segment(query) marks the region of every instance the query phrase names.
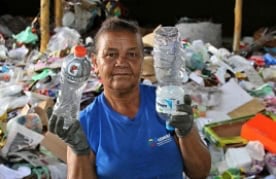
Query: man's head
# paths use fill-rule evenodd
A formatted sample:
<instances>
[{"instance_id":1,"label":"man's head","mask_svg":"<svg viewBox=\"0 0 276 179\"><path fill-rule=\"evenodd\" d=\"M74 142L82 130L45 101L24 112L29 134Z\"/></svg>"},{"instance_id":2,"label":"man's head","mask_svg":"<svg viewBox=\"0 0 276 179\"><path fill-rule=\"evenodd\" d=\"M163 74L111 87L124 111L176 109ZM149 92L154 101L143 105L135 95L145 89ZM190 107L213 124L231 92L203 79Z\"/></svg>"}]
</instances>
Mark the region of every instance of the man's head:
<instances>
[{"instance_id":1,"label":"man's head","mask_svg":"<svg viewBox=\"0 0 276 179\"><path fill-rule=\"evenodd\" d=\"M133 21L129 21L115 17L110 17L103 22L100 28L97 32L95 36L95 47L94 52L97 53L98 47L98 40L100 35L107 32L120 32L124 31L132 33L137 35L140 40L141 46L142 47L141 50L143 50L143 45L142 38L139 27L138 27L137 23Z\"/></svg>"},{"instance_id":2,"label":"man's head","mask_svg":"<svg viewBox=\"0 0 276 179\"><path fill-rule=\"evenodd\" d=\"M142 38L138 27L135 23L117 18L113 17L108 19L104 21L101 27L97 33L95 37L95 53L92 59L95 71L98 74L102 81L105 89L108 89L120 91L123 93L133 89L133 88L138 86L140 78L142 65L143 61L143 47Z\"/></svg>"}]
</instances>

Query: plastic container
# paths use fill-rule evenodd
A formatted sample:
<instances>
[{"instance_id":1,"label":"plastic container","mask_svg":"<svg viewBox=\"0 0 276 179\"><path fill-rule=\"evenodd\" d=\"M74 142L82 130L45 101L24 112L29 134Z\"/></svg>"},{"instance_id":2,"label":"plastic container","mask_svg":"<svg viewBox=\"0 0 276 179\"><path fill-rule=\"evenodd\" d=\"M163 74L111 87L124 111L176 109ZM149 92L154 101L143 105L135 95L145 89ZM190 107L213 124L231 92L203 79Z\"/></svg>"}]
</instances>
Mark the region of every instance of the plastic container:
<instances>
[{"instance_id":1,"label":"plastic container","mask_svg":"<svg viewBox=\"0 0 276 179\"><path fill-rule=\"evenodd\" d=\"M243 146L248 142L247 140L240 136L242 125L252 117L252 115L248 116L247 116L226 120L221 119L221 121L211 123L207 124L203 127L203 133L206 138L210 143L222 148L226 149L230 147L234 147Z\"/></svg>"},{"instance_id":2,"label":"plastic container","mask_svg":"<svg viewBox=\"0 0 276 179\"><path fill-rule=\"evenodd\" d=\"M73 54L69 54L64 60L61 71L60 88L56 104L55 103L53 114L59 117L64 117L64 129L67 129L73 121L79 119L80 103L83 90L90 75L91 66L90 62L86 57L86 48L82 46L76 46Z\"/></svg>"},{"instance_id":3,"label":"plastic container","mask_svg":"<svg viewBox=\"0 0 276 179\"><path fill-rule=\"evenodd\" d=\"M253 117L245 123L243 125L241 129L241 137L242 137L250 141L258 140L259 141L263 144L265 149L272 153L276 153L276 124L273 120L266 116L260 113L258 113Z\"/></svg>"},{"instance_id":4,"label":"plastic container","mask_svg":"<svg viewBox=\"0 0 276 179\"><path fill-rule=\"evenodd\" d=\"M176 112L176 105L184 103L184 90L181 85L182 83L181 74L181 70L184 60L182 59L181 42L179 38L179 34L177 28L172 26L165 26L157 29L154 34L154 46L153 50L154 66L156 78L158 82L156 93L156 110L159 115L163 120L168 121L171 115ZM169 130L175 130L168 125L165 126Z\"/></svg>"}]
</instances>

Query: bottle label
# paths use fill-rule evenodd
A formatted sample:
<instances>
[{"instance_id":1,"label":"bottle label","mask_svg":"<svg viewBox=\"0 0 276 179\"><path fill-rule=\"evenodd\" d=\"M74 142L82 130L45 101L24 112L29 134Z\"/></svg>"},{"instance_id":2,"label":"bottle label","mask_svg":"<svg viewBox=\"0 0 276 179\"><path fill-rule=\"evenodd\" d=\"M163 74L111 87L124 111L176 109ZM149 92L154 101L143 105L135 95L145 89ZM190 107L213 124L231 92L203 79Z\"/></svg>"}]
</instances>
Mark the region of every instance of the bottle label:
<instances>
[{"instance_id":1,"label":"bottle label","mask_svg":"<svg viewBox=\"0 0 276 179\"><path fill-rule=\"evenodd\" d=\"M163 114L160 116L163 118L168 118L164 120L167 120L172 113L176 112L176 107L178 104L182 104L181 100L172 98L167 98L157 97L156 100L156 110L159 114Z\"/></svg>"},{"instance_id":2,"label":"bottle label","mask_svg":"<svg viewBox=\"0 0 276 179\"><path fill-rule=\"evenodd\" d=\"M67 69L67 73L72 76L77 76L77 75L80 70L80 63L72 63L68 65Z\"/></svg>"},{"instance_id":3,"label":"bottle label","mask_svg":"<svg viewBox=\"0 0 276 179\"><path fill-rule=\"evenodd\" d=\"M184 91L182 88L182 87L174 85L169 85L165 86L160 86L157 88L156 95L156 110L160 117L165 120L168 120L171 114L175 113L177 109L177 105L185 103L184 102Z\"/></svg>"},{"instance_id":4,"label":"bottle label","mask_svg":"<svg viewBox=\"0 0 276 179\"><path fill-rule=\"evenodd\" d=\"M72 59L71 61L67 62L65 62L65 64L63 68L64 74L66 79L73 83L77 82L81 82L85 81L89 78L90 72L90 62L85 58L83 59Z\"/></svg>"}]
</instances>

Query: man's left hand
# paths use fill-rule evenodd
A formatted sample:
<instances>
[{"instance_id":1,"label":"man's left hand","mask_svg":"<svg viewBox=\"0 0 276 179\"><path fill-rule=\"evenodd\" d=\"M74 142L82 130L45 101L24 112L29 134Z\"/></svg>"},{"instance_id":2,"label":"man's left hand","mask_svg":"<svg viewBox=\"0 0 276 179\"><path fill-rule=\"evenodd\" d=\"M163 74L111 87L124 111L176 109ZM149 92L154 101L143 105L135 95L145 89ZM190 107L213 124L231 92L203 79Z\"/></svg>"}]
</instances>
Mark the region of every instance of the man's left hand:
<instances>
[{"instance_id":1,"label":"man's left hand","mask_svg":"<svg viewBox=\"0 0 276 179\"><path fill-rule=\"evenodd\" d=\"M178 137L185 137L191 130L193 126L193 119L194 121L193 115L193 111L191 105L191 99L190 95L185 95L184 98L184 104L177 105L177 112L171 116L170 120L169 121L169 125L175 128L175 131Z\"/></svg>"}]
</instances>

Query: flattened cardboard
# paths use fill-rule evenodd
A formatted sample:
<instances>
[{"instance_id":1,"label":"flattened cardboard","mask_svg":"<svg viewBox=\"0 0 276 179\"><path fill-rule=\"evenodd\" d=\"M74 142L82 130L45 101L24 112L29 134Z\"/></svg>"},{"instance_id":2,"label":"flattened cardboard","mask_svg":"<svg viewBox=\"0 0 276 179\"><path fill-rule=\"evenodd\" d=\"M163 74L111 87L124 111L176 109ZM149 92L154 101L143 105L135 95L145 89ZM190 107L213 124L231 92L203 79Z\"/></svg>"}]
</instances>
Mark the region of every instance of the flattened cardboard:
<instances>
[{"instance_id":1,"label":"flattened cardboard","mask_svg":"<svg viewBox=\"0 0 276 179\"><path fill-rule=\"evenodd\" d=\"M227 114L232 118L236 118L246 116L257 114L259 112L263 111L265 108L264 104L259 101L259 100L255 98L237 108Z\"/></svg>"},{"instance_id":2,"label":"flattened cardboard","mask_svg":"<svg viewBox=\"0 0 276 179\"><path fill-rule=\"evenodd\" d=\"M45 133L45 136L41 143L41 145L45 147L48 150L54 155L58 158L62 160L62 161L66 163L67 161L67 146L65 142L61 140L58 136L48 131L48 132Z\"/></svg>"}]
</instances>

